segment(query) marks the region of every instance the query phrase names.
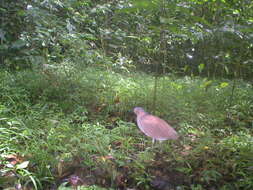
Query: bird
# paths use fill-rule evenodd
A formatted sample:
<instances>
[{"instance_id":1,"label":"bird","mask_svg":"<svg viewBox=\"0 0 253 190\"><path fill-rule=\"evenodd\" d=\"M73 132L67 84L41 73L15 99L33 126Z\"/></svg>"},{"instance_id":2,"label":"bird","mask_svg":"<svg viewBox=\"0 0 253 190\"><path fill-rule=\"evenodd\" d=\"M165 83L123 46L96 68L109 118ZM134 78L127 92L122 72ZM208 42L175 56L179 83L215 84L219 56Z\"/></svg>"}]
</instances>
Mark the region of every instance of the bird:
<instances>
[{"instance_id":1,"label":"bird","mask_svg":"<svg viewBox=\"0 0 253 190\"><path fill-rule=\"evenodd\" d=\"M140 130L147 136L152 138L152 144L154 144L155 140L161 141L168 140L174 140L178 139L179 136L175 129L170 126L167 122L160 118L156 116L152 115L148 113L141 107L135 107L134 110L133 110L137 117L137 124Z\"/></svg>"}]
</instances>

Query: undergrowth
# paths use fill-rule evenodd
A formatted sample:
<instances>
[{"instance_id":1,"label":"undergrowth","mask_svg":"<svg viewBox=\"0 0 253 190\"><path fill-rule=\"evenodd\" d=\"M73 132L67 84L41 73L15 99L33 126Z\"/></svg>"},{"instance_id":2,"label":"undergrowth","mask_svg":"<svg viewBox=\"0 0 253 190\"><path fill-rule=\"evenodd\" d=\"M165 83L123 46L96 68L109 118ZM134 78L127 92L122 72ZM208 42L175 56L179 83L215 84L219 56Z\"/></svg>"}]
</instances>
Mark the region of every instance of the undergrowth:
<instances>
[{"instance_id":1,"label":"undergrowth","mask_svg":"<svg viewBox=\"0 0 253 190\"><path fill-rule=\"evenodd\" d=\"M124 189L129 188L148 189L152 186L172 186L182 189L253 189L253 184L253 140L252 136L253 130L253 106L252 102L253 92L252 85L239 80L235 81L236 86L232 92L234 81L224 80L213 80L189 77L179 78L175 76L163 76L158 79L156 110L152 110L154 91L154 77L143 73L118 73L111 70L104 70L90 67L83 69L60 67L53 67L46 70L26 70L15 73L0 71L1 86L0 105L0 151L1 155L0 162L0 186L4 188L16 186L33 189L47 189L51 188L68 189L72 186L81 189L100 189L96 185L107 188L117 188ZM132 110L135 106L141 106L165 119L178 131L181 136L179 142L165 143L151 147L151 140L140 133L134 122ZM85 184L90 187L79 186Z\"/></svg>"}]
</instances>

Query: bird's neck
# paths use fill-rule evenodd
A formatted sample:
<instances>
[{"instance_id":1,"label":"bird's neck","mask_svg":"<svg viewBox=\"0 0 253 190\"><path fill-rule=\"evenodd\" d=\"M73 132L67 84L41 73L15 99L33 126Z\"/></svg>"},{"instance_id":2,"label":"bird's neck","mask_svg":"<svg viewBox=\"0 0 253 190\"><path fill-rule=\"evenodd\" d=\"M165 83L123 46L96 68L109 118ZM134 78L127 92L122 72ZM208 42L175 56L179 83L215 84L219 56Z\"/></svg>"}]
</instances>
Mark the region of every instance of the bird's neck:
<instances>
[{"instance_id":1,"label":"bird's neck","mask_svg":"<svg viewBox=\"0 0 253 190\"><path fill-rule=\"evenodd\" d=\"M149 115L148 114L147 112L142 112L138 114L138 117L141 117L145 115Z\"/></svg>"}]
</instances>

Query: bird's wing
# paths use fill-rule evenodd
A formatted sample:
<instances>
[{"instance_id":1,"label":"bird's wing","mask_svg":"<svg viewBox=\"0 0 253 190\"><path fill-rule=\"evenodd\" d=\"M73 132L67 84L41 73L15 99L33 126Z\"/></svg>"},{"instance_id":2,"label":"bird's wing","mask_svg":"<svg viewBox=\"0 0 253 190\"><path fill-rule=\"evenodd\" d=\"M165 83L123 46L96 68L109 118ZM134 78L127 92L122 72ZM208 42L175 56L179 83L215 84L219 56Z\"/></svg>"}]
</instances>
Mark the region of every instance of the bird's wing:
<instances>
[{"instance_id":1,"label":"bird's wing","mask_svg":"<svg viewBox=\"0 0 253 190\"><path fill-rule=\"evenodd\" d=\"M178 137L177 132L167 123L163 120L158 117L151 115L148 114L143 116L138 119L138 124L142 131L143 132L148 136L149 136L158 140L175 139L179 138Z\"/></svg>"}]
</instances>

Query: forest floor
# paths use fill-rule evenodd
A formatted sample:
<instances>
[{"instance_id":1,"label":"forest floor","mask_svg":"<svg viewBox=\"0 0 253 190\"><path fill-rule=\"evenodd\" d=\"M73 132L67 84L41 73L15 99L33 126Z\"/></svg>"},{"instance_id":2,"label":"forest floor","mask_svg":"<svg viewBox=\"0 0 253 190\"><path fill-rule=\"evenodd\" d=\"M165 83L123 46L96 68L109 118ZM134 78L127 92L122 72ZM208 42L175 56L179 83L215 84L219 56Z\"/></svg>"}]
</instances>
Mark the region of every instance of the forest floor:
<instances>
[{"instance_id":1,"label":"forest floor","mask_svg":"<svg viewBox=\"0 0 253 190\"><path fill-rule=\"evenodd\" d=\"M57 189L61 190L74 189L157 189L166 190L170 189L199 190L231 190L236 189L253 190L253 105L252 101L253 93L252 84L239 80L232 81L224 79L212 80L206 78L166 76L159 78L158 83L155 113L152 107L154 98L154 77L143 73L131 74L127 73L121 74L111 71L107 71L91 68L85 70L64 72L60 69L47 72L48 73L28 70L13 73L5 71L0 72L1 87L0 106L0 188L5 189ZM135 106L141 106L164 119L178 131L180 138L176 141L168 141L152 146L151 139L141 133L135 123L135 117L132 111Z\"/></svg>"}]
</instances>

